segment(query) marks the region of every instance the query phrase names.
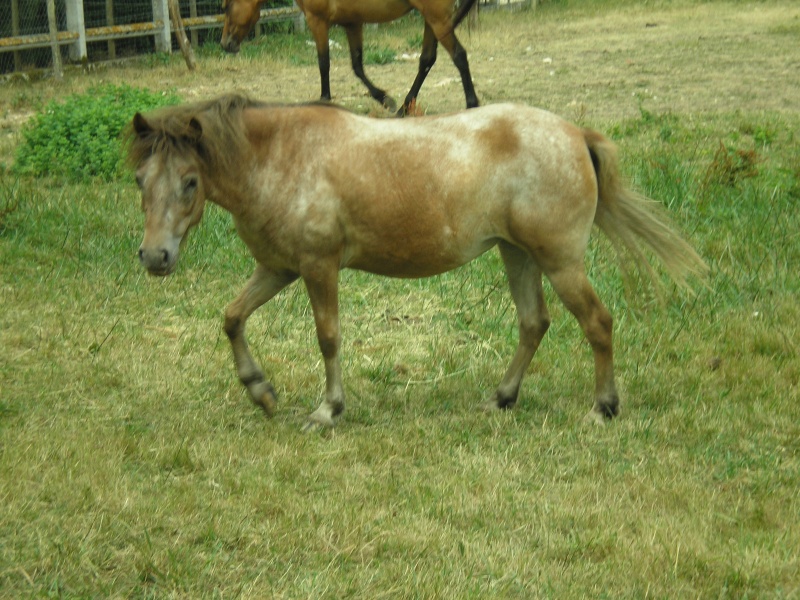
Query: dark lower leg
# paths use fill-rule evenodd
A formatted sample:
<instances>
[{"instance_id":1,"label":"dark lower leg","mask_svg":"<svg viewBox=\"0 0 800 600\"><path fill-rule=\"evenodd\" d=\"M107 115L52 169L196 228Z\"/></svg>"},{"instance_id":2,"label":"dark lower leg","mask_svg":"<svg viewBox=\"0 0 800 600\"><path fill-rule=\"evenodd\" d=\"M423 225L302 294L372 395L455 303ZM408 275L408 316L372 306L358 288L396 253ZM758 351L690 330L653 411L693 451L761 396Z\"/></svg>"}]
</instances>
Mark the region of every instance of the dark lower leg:
<instances>
[{"instance_id":1,"label":"dark lower leg","mask_svg":"<svg viewBox=\"0 0 800 600\"><path fill-rule=\"evenodd\" d=\"M350 51L352 68L355 74L367 88L371 97L379 102L387 109L393 111L397 108L393 99L389 97L385 91L375 86L366 75L363 68L363 48L362 25L346 27L346 31Z\"/></svg>"},{"instance_id":2,"label":"dark lower leg","mask_svg":"<svg viewBox=\"0 0 800 600\"><path fill-rule=\"evenodd\" d=\"M404 101L400 116L407 114L412 104L415 100L428 74L436 62L438 42L431 28L426 25L423 38L423 46L419 62L418 73Z\"/></svg>"},{"instance_id":3,"label":"dark lower leg","mask_svg":"<svg viewBox=\"0 0 800 600\"><path fill-rule=\"evenodd\" d=\"M453 50L451 54L454 63L460 74L465 95L467 108L477 107L479 103L471 77L466 51L453 34L454 43Z\"/></svg>"},{"instance_id":4,"label":"dark lower leg","mask_svg":"<svg viewBox=\"0 0 800 600\"><path fill-rule=\"evenodd\" d=\"M318 52L318 62L320 74L321 86L321 92L320 99L324 101L330 101L331 97L329 76L330 68L330 57L327 48L322 52Z\"/></svg>"}]
</instances>

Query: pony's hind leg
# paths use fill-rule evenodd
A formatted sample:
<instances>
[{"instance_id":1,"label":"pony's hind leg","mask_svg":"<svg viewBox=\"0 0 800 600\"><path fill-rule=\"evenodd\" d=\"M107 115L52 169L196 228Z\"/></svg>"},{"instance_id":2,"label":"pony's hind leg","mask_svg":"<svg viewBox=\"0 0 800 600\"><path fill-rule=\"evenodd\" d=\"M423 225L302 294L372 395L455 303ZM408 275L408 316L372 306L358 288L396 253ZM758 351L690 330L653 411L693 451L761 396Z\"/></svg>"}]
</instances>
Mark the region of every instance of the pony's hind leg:
<instances>
[{"instance_id":1,"label":"pony's hind leg","mask_svg":"<svg viewBox=\"0 0 800 600\"><path fill-rule=\"evenodd\" d=\"M362 82L367 87L371 97L379 102L388 110L394 112L396 109L396 104L394 100L387 95L386 91L375 86L365 74L363 66L363 25L359 23L345 26L346 33L350 52L352 68L355 74Z\"/></svg>"},{"instance_id":2,"label":"pony's hind leg","mask_svg":"<svg viewBox=\"0 0 800 600\"><path fill-rule=\"evenodd\" d=\"M486 404L489 409L511 408L517 401L522 379L541 341L549 326L550 320L542 291L542 272L527 252L505 242L500 242L499 248L505 267L513 300L516 306L518 315L519 337L517 350L498 388Z\"/></svg>"},{"instance_id":3,"label":"pony's hind leg","mask_svg":"<svg viewBox=\"0 0 800 600\"><path fill-rule=\"evenodd\" d=\"M594 406L588 417L592 420L600 422L617 416L619 409L619 401L614 379L612 340L612 316L601 302L586 276L582 261L567 268L561 268L553 272L548 271L547 275L554 289L567 308L577 319L593 351L595 366L595 401Z\"/></svg>"},{"instance_id":4,"label":"pony's hind leg","mask_svg":"<svg viewBox=\"0 0 800 600\"><path fill-rule=\"evenodd\" d=\"M307 289L313 312L319 345L324 360L326 380L326 389L325 398L317 409L311 414L305 427L306 431L320 427L334 427L336 418L344 411L345 399L339 356L339 350L341 342L338 308L338 261L327 261L320 259L308 270L304 270L302 276Z\"/></svg>"},{"instance_id":5,"label":"pony's hind leg","mask_svg":"<svg viewBox=\"0 0 800 600\"><path fill-rule=\"evenodd\" d=\"M240 294L226 309L224 329L231 343L235 364L240 381L247 389L254 403L262 408L269 417L273 415L276 404L276 396L273 386L266 380L262 371L251 355L245 337L245 323L252 313L298 277L293 274L277 274L258 266L256 270Z\"/></svg>"}]
</instances>

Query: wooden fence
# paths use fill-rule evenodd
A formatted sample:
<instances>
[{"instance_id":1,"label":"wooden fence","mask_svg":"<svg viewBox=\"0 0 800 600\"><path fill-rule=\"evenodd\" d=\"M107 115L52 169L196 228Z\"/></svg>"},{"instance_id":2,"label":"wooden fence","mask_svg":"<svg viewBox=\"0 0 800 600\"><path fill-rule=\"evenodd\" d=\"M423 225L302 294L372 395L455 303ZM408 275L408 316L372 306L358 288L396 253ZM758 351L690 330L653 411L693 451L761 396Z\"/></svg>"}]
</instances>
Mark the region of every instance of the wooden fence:
<instances>
[{"instance_id":1,"label":"wooden fence","mask_svg":"<svg viewBox=\"0 0 800 600\"><path fill-rule=\"evenodd\" d=\"M86 27L84 0L60 0L61 15L56 9L56 0L45 0L47 5L47 15L45 23L38 23L41 32L21 34L20 23L21 19L20 0L1 0L11 3L11 19L10 36L0 38L0 57L7 53L13 54L13 69L5 69L17 71L24 70L23 51L40 48L49 48L52 56L51 66L58 71L62 56L62 47L71 62L84 63L88 60L87 43L108 41L107 58L115 58L115 40L139 37L152 37L155 51L168 53L172 51L172 34L174 26L170 19L167 0L152 0L146 15L142 15L143 21L123 24L115 24L114 13L114 0L105 0L105 26ZM190 33L196 46L198 30L221 27L224 19L218 0L213 14L198 14L198 0L180 0L181 9L183 25ZM294 20L297 24L302 24L302 15L295 5L288 7L271 8L262 10L260 23L283 20Z\"/></svg>"}]
</instances>

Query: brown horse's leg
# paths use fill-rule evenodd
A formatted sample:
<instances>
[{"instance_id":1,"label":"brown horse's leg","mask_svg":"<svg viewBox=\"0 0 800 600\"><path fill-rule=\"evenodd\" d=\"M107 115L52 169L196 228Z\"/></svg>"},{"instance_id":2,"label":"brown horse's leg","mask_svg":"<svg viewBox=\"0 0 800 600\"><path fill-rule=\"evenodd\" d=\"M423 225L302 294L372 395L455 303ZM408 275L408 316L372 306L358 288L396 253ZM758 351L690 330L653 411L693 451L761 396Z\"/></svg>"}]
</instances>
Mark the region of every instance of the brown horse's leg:
<instances>
[{"instance_id":1,"label":"brown horse's leg","mask_svg":"<svg viewBox=\"0 0 800 600\"><path fill-rule=\"evenodd\" d=\"M438 42L433 30L426 21L424 31L422 48L419 61L418 73L406 97L398 116L404 116L409 113L412 104L415 100L429 72L435 63L437 56L437 48Z\"/></svg>"},{"instance_id":2,"label":"brown horse's leg","mask_svg":"<svg viewBox=\"0 0 800 600\"><path fill-rule=\"evenodd\" d=\"M488 409L511 408L517 400L522 379L541 341L549 326L550 320L545 303L542 287L542 272L526 251L501 241L499 248L505 267L513 300L516 306L518 315L519 336L518 347L503 379L495 392L486 405Z\"/></svg>"},{"instance_id":3,"label":"brown horse's leg","mask_svg":"<svg viewBox=\"0 0 800 600\"><path fill-rule=\"evenodd\" d=\"M609 312L599 299L587 278L582 263L566 268L562 268L554 272L546 272L556 292L569 310L574 314L591 346L594 355L596 384L595 389L595 404L588 417L598 422L615 417L619 409L619 401L614 379L612 340L612 318Z\"/></svg>"},{"instance_id":4,"label":"brown horse's leg","mask_svg":"<svg viewBox=\"0 0 800 600\"><path fill-rule=\"evenodd\" d=\"M232 347L236 369L240 380L248 390L254 403L262 407L269 417L275 412L276 394L271 384L265 380L264 374L252 357L245 338L245 323L252 313L298 277L293 274L277 274L258 266L242 292L226 309L224 328Z\"/></svg>"},{"instance_id":5,"label":"brown horse's leg","mask_svg":"<svg viewBox=\"0 0 800 600\"><path fill-rule=\"evenodd\" d=\"M437 40L447 50L460 74L466 98L466 108L472 108L478 106L479 102L474 89L468 62L466 51L456 37L449 19L440 19L429 23L426 17L426 22L418 74L407 96L403 106L403 111L407 112L412 102L416 97L426 77L436 60L436 46Z\"/></svg>"},{"instance_id":6,"label":"brown horse's leg","mask_svg":"<svg viewBox=\"0 0 800 600\"><path fill-rule=\"evenodd\" d=\"M375 86L366 76L363 67L363 25L359 23L345 26L346 35L347 35L352 67L355 74L364 84L368 89L371 97L378 101L387 109L391 111L396 111L396 104L392 98L388 96L385 91Z\"/></svg>"},{"instance_id":7,"label":"brown horse's leg","mask_svg":"<svg viewBox=\"0 0 800 600\"><path fill-rule=\"evenodd\" d=\"M338 261L327 264L323 261L318 261L311 271L304 271L303 276L313 311L319 345L324 359L326 378L326 394L322 403L309 417L306 430L319 426L331 427L335 425L335 418L344 411L345 399L339 358L340 336L338 308Z\"/></svg>"},{"instance_id":8,"label":"brown horse's leg","mask_svg":"<svg viewBox=\"0 0 800 600\"><path fill-rule=\"evenodd\" d=\"M323 101L330 101L332 97L330 89L330 78L329 80L330 66L329 33L329 24L325 21L320 19L309 13L306 13L306 21L315 43L317 52L320 75L321 87L321 92L320 99Z\"/></svg>"},{"instance_id":9,"label":"brown horse's leg","mask_svg":"<svg viewBox=\"0 0 800 600\"><path fill-rule=\"evenodd\" d=\"M477 107L479 103L472 80L467 57L466 51L460 43L453 32L451 31L439 39L440 43L449 53L454 63L460 74L465 95L467 108Z\"/></svg>"}]
</instances>

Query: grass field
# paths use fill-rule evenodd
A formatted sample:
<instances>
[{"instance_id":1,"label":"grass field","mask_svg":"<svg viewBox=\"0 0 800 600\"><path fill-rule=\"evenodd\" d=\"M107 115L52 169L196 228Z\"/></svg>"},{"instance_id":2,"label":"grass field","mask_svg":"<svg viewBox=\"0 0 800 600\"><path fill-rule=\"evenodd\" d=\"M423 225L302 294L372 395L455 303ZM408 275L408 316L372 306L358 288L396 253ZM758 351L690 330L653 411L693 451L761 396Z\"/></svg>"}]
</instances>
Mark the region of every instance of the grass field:
<instances>
[{"instance_id":1,"label":"grass field","mask_svg":"<svg viewBox=\"0 0 800 600\"><path fill-rule=\"evenodd\" d=\"M248 326L252 350L281 395L278 413L271 421L251 405L234 372L221 312L254 268L228 217L213 206L188 241L177 273L165 280L148 277L135 260L143 223L133 180L83 185L15 178L10 169L21 123L55 97L111 81L171 90L188 100L235 88L272 101L304 101L318 94L318 75L305 38L282 35L252 43L236 58L201 48L199 72L190 75L179 57L150 57L113 68L68 74L63 83L6 81L0 92L0 598L115 598L800 598L800 276L800 104L800 6L788 2L598 2L549 2L528 13L484 13L476 30L462 34L483 102L508 99L537 104L609 134L620 146L624 168L636 187L667 205L673 219L711 266L708 284L692 296L667 285L662 303L639 281L623 281L608 243L597 234L586 257L591 279L615 318L615 348L623 414L606 427L590 427L581 420L592 404L592 356L574 320L547 288L552 322L513 411L488 416L475 409L494 389L515 348L515 317L496 252L453 273L423 281L389 280L354 272L341 274L343 367L349 406L336 430L305 436L299 429L322 397L323 373L309 306L301 285L288 289L253 317ZM419 97L424 110L435 113L461 108L463 97L455 70L443 54ZM335 52L332 86L336 100L357 111L378 113L350 73L345 49ZM375 47L413 53L420 29L413 19L366 32ZM401 98L416 69L413 61L368 66L372 78Z\"/></svg>"}]
</instances>

